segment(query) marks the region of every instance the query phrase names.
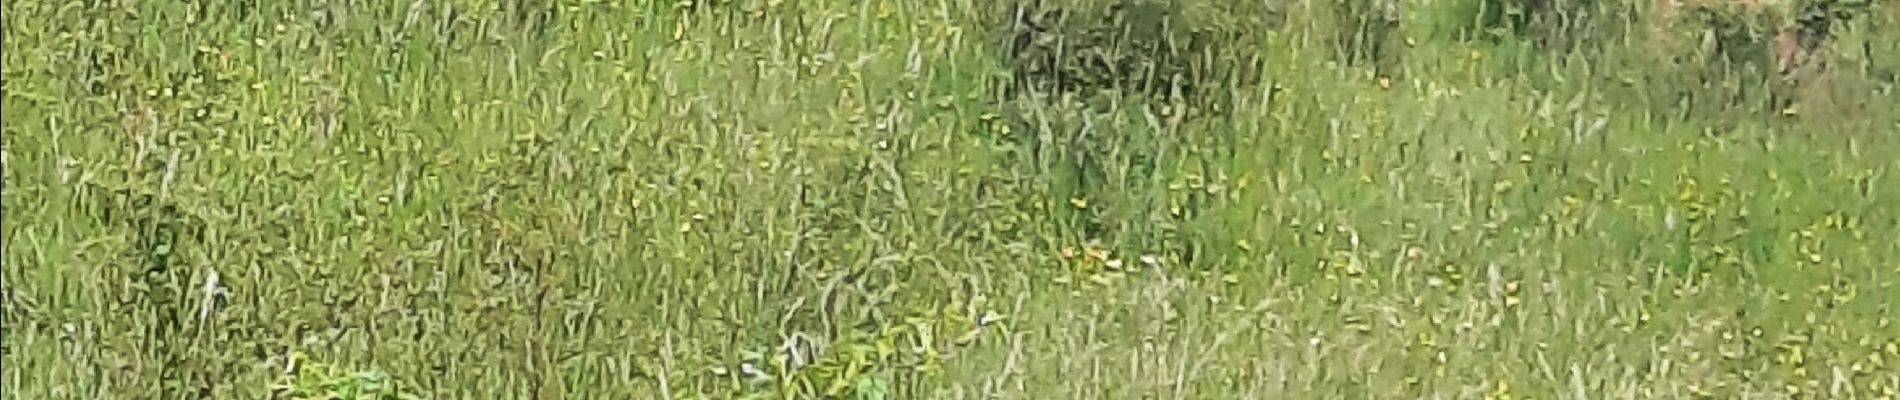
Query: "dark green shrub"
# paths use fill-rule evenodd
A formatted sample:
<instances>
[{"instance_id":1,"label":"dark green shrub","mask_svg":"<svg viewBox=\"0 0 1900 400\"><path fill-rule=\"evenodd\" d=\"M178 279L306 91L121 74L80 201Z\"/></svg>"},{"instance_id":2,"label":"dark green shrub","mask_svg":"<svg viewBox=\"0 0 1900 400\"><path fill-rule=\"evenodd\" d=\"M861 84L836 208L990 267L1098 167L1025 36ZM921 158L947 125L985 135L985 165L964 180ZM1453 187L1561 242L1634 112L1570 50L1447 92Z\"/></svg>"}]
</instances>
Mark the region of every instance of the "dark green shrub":
<instances>
[{"instance_id":1,"label":"dark green shrub","mask_svg":"<svg viewBox=\"0 0 1900 400\"><path fill-rule=\"evenodd\" d=\"M1871 14L1874 8L1871 0L1806 0L1799 2L1794 17L1794 24L1800 35L1802 46L1806 48L1819 48L1834 38L1839 29L1859 17Z\"/></svg>"}]
</instances>

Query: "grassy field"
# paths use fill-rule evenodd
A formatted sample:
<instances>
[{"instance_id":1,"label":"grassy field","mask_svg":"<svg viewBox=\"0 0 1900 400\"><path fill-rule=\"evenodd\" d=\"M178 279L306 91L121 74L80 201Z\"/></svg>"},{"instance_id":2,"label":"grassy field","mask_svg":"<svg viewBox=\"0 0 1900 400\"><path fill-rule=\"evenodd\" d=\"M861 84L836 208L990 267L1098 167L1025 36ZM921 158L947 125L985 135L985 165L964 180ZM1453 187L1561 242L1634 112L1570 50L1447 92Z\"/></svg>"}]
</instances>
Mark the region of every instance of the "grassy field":
<instances>
[{"instance_id":1,"label":"grassy field","mask_svg":"<svg viewBox=\"0 0 1900 400\"><path fill-rule=\"evenodd\" d=\"M1053 100L1004 95L994 88L1011 76L990 2L785 0L692 2L512 1L8 1L4 4L4 150L3 361L6 398L319 398L1374 399L1900 399L1900 192L1900 103L1892 74L1900 65L1900 22L1877 12L1839 29L1830 86L1816 86L1791 109L1762 106L1764 66L1710 61L1702 33L1648 15L1569 52L1463 29L1470 0L1411 2L1380 66L1342 62L1327 1L1277 3L1289 17L1267 29L1248 14L1210 10L1251 38L1213 56L1259 69L1209 86L1227 102L1216 112L1137 94Z\"/></svg>"}]
</instances>

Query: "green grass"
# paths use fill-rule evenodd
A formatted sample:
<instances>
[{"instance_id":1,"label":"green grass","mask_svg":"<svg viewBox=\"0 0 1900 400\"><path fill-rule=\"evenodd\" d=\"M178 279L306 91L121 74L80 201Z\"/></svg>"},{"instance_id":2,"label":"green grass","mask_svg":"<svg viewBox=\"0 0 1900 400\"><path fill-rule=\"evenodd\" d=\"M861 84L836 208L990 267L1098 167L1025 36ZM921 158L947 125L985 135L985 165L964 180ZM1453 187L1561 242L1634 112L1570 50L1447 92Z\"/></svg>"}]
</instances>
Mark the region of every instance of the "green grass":
<instances>
[{"instance_id":1,"label":"green grass","mask_svg":"<svg viewBox=\"0 0 1900 400\"><path fill-rule=\"evenodd\" d=\"M246 398L345 395L429 398L1562 398L1895 398L1899 396L1900 188L1900 106L1886 72L1900 66L1900 32L1882 20L1858 23L1837 41L1839 64L1830 107L1791 115L1707 100L1738 89L1701 85L1702 69L1661 62L1655 41L1635 36L1561 59L1514 42L1458 42L1449 35L1414 35L1399 78L1384 89L1368 68L1334 62L1323 20L1294 5L1291 25L1225 57L1264 60L1261 81L1231 85L1231 113L1183 119L1178 107L1140 98L1096 99L1109 107L1032 106L1048 158L1029 155L991 83L1004 76L987 11L954 1L708 2L695 11L667 2L359 2L194 4L164 1L69 3L17 0L4 5L4 255L4 381L0 391L17 398ZM1438 2L1414 5L1417 20L1441 14Z\"/></svg>"}]
</instances>

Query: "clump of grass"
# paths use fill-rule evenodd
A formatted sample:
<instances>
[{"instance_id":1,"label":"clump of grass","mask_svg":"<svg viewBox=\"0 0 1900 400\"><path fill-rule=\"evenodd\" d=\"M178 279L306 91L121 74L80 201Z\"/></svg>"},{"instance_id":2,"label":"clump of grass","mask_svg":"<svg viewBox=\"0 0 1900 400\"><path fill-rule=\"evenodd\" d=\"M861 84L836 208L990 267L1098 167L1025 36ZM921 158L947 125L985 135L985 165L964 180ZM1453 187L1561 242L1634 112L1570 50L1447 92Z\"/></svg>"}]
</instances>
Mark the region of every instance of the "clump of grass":
<instances>
[{"instance_id":1,"label":"clump of grass","mask_svg":"<svg viewBox=\"0 0 1900 400\"><path fill-rule=\"evenodd\" d=\"M1598 51L1608 44L1621 42L1630 38L1628 30L1647 17L1637 15L1639 2L1616 0L1462 0L1451 2L1437 18L1437 24L1465 40L1519 40L1535 44L1550 54L1563 55L1579 50Z\"/></svg>"},{"instance_id":2,"label":"clump of grass","mask_svg":"<svg viewBox=\"0 0 1900 400\"><path fill-rule=\"evenodd\" d=\"M1122 0L1100 4L1085 2L1070 4L1047 1L1014 1L1004 13L999 28L1004 43L998 51L1012 77L1002 90L1006 96L1018 93L1038 93L1049 95L1078 94L1084 98L1110 92L1150 96L1162 101L1221 95L1221 86L1247 82L1245 71L1258 67L1249 63L1250 59L1233 59L1230 52L1246 50L1235 40L1248 34L1236 26L1213 24L1191 18L1178 1Z\"/></svg>"},{"instance_id":3,"label":"clump of grass","mask_svg":"<svg viewBox=\"0 0 1900 400\"><path fill-rule=\"evenodd\" d=\"M1326 3L1332 16L1334 29L1333 37L1338 58L1348 65L1371 65L1379 76L1391 77L1397 73L1397 67L1402 64L1404 51L1408 43L1402 28L1406 16L1405 2L1385 0L1331 0Z\"/></svg>"},{"instance_id":4,"label":"clump of grass","mask_svg":"<svg viewBox=\"0 0 1900 400\"><path fill-rule=\"evenodd\" d=\"M274 396L296 400L413 400L423 398L414 394L402 391L399 385L384 373L378 370L367 370L351 372L336 366L312 363L299 367L293 376L287 377L286 382L273 387Z\"/></svg>"}]
</instances>

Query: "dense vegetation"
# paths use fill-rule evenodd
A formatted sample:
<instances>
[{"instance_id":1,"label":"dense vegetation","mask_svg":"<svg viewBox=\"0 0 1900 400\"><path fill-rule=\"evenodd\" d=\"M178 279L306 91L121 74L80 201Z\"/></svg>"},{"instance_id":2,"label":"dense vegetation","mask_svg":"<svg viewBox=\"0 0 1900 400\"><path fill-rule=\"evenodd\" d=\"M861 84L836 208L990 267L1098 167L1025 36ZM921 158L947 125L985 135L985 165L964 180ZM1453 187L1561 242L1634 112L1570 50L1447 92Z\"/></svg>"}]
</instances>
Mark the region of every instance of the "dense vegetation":
<instances>
[{"instance_id":1,"label":"dense vegetation","mask_svg":"<svg viewBox=\"0 0 1900 400\"><path fill-rule=\"evenodd\" d=\"M4 200L0 392L14 398L1453 398L1895 398L1900 395L1900 172L1899 3L1854 1L1399 0L1023 2L776 0L230 1L8 0L3 7Z\"/></svg>"}]
</instances>

